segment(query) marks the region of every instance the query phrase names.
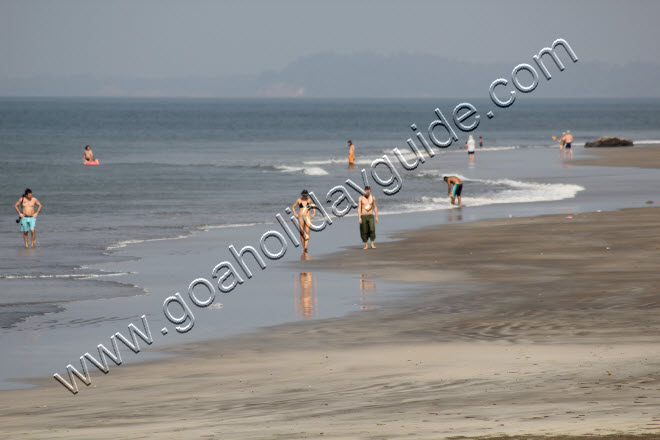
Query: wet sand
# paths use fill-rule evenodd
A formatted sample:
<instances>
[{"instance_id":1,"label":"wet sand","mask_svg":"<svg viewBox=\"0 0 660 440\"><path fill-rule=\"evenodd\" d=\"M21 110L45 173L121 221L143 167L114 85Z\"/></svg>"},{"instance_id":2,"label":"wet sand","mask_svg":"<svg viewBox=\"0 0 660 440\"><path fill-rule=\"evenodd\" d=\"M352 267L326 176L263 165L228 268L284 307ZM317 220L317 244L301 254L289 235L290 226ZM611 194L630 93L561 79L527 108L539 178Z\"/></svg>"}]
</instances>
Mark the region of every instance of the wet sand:
<instances>
[{"instance_id":1,"label":"wet sand","mask_svg":"<svg viewBox=\"0 0 660 440\"><path fill-rule=\"evenodd\" d=\"M0 424L8 438L34 439L141 438L195 439L202 438L441 438L503 434L564 434L657 433L643 438L660 438L660 358L657 343L660 333L657 310L660 306L660 243L658 207L614 212L510 219L451 225L401 235L402 241L383 243L375 250L350 249L326 259L301 263L305 270L336 270L362 274L365 279L421 280L421 286L402 293L406 298L389 306L336 319L288 324L233 338L178 347L179 358L143 364L113 367L106 377L94 370L92 385L74 396L52 380L43 380L42 388L0 392Z\"/></svg>"},{"instance_id":2,"label":"wet sand","mask_svg":"<svg viewBox=\"0 0 660 440\"><path fill-rule=\"evenodd\" d=\"M301 439L492 438L518 435L517 440L539 438L582 440L585 433L609 440L660 438L660 322L657 318L660 301L660 208L651 207L611 212L505 219L450 225L401 234L399 240L380 244L376 250L361 251L359 244L336 255L295 264L295 272L329 270L347 272L359 282L382 279L418 282L402 290L400 299L385 306L340 318L284 324L256 333L204 343L186 344L171 350L181 357L142 364L111 365L108 376L92 370L92 384L75 396L51 379L38 380L38 388L0 392L0 422L3 438L18 439L226 439Z\"/></svg>"},{"instance_id":3,"label":"wet sand","mask_svg":"<svg viewBox=\"0 0 660 440\"><path fill-rule=\"evenodd\" d=\"M614 166L636 167L643 168L660 168L660 145L643 145L645 146L621 147L601 147L584 149L585 153L597 155L597 158L584 159L580 159L573 161L574 164L581 165Z\"/></svg>"}]
</instances>

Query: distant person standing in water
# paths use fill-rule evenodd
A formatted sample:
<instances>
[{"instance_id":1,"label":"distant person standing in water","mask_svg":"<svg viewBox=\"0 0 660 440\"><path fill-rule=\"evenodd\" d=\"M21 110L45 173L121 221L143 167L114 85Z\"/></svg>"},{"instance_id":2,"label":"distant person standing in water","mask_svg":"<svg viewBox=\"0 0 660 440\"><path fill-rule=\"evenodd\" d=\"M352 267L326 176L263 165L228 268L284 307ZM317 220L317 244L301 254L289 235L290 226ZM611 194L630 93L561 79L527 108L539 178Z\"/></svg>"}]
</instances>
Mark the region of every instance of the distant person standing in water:
<instances>
[{"instance_id":1,"label":"distant person standing in water","mask_svg":"<svg viewBox=\"0 0 660 440\"><path fill-rule=\"evenodd\" d=\"M567 130L565 135L564 138L565 142L564 151L564 156L565 160L570 154L570 159L573 159L573 154L572 147L573 137L571 134L570 130Z\"/></svg>"},{"instance_id":2,"label":"distant person standing in water","mask_svg":"<svg viewBox=\"0 0 660 440\"><path fill-rule=\"evenodd\" d=\"M483 146L483 140L482 136L479 136L479 147L482 148L483 148L484 144Z\"/></svg>"},{"instance_id":3,"label":"distant person standing in water","mask_svg":"<svg viewBox=\"0 0 660 440\"><path fill-rule=\"evenodd\" d=\"M359 198L358 207L358 218L360 226L360 230L361 238L364 243L364 249L368 249L368 240L371 239L371 248L376 248L374 243L376 236L376 224L378 221L378 209L377 209L375 197L370 194L370 186L365 186L365 194Z\"/></svg>"},{"instance_id":4,"label":"distant person standing in water","mask_svg":"<svg viewBox=\"0 0 660 440\"><path fill-rule=\"evenodd\" d=\"M25 248L28 248L28 233L31 231L32 236L31 241L31 247L34 248L36 234L35 230L36 218L42 208L42 205L35 196L33 197L31 189L27 188L22 196L14 206L20 217L20 226L24 236ZM37 210L34 209L35 205L39 206Z\"/></svg>"},{"instance_id":5,"label":"distant person standing in water","mask_svg":"<svg viewBox=\"0 0 660 440\"><path fill-rule=\"evenodd\" d=\"M348 140L348 168L351 169L356 167L357 166L354 161L355 159L355 147L351 140Z\"/></svg>"},{"instance_id":6,"label":"distant person standing in water","mask_svg":"<svg viewBox=\"0 0 660 440\"><path fill-rule=\"evenodd\" d=\"M560 137L558 141L560 145L560 149L559 156L561 160L563 152L564 151L565 141L566 132L562 132L562 136Z\"/></svg>"},{"instance_id":7,"label":"distant person standing in water","mask_svg":"<svg viewBox=\"0 0 660 440\"><path fill-rule=\"evenodd\" d=\"M470 135L466 144L467 146L468 154L470 163L474 163L475 147L475 143L474 139L472 135Z\"/></svg>"},{"instance_id":8,"label":"distant person standing in water","mask_svg":"<svg viewBox=\"0 0 660 440\"><path fill-rule=\"evenodd\" d=\"M463 184L461 180L456 176L446 176L442 179L448 184L448 196L451 197L451 203L453 206L457 197L458 200L458 206L462 205L461 204L461 196Z\"/></svg>"}]
</instances>

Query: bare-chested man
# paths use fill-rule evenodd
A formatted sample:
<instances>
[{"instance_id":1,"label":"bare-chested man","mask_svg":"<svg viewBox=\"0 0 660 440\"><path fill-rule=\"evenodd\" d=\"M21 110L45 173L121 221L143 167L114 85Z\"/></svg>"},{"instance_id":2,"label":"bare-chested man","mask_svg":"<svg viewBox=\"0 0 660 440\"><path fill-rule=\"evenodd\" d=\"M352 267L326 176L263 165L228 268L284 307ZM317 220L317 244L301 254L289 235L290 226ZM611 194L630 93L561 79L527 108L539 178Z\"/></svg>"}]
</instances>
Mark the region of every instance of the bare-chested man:
<instances>
[{"instance_id":1,"label":"bare-chested man","mask_svg":"<svg viewBox=\"0 0 660 440\"><path fill-rule=\"evenodd\" d=\"M572 143L574 139L572 135L571 134L570 130L567 130L565 136L563 137L565 141L564 152L564 159L566 159L570 154L570 159L573 159Z\"/></svg>"},{"instance_id":2,"label":"bare-chested man","mask_svg":"<svg viewBox=\"0 0 660 440\"><path fill-rule=\"evenodd\" d=\"M378 221L378 212L375 197L370 194L370 186L365 186L365 194L359 198L358 205L358 216L360 227L360 232L362 240L364 243L364 249L368 249L368 240L371 239L371 248L376 248L374 243L376 236L375 225Z\"/></svg>"},{"instance_id":3,"label":"bare-chested man","mask_svg":"<svg viewBox=\"0 0 660 440\"><path fill-rule=\"evenodd\" d=\"M85 148L84 155L84 161L89 162L94 162L95 158L90 146L88 144Z\"/></svg>"},{"instance_id":4,"label":"bare-chested man","mask_svg":"<svg viewBox=\"0 0 660 440\"><path fill-rule=\"evenodd\" d=\"M355 158L355 147L351 140L348 140L348 149L349 147L348 154L348 169L352 169L358 166L354 163Z\"/></svg>"},{"instance_id":5,"label":"bare-chested man","mask_svg":"<svg viewBox=\"0 0 660 440\"><path fill-rule=\"evenodd\" d=\"M448 184L448 196L451 197L451 203L453 206L457 197L458 200L458 206L462 205L461 204L461 195L463 183L458 177L454 176L446 176L442 179Z\"/></svg>"},{"instance_id":6,"label":"bare-chested man","mask_svg":"<svg viewBox=\"0 0 660 440\"><path fill-rule=\"evenodd\" d=\"M42 208L42 205L37 198L32 196L32 192L29 188L26 189L24 194L14 206L20 217L21 230L24 236L25 247L28 248L28 233L30 230L32 234L31 245L34 248L36 234L35 229L36 218ZM35 213L35 205L37 204L38 208Z\"/></svg>"}]
</instances>

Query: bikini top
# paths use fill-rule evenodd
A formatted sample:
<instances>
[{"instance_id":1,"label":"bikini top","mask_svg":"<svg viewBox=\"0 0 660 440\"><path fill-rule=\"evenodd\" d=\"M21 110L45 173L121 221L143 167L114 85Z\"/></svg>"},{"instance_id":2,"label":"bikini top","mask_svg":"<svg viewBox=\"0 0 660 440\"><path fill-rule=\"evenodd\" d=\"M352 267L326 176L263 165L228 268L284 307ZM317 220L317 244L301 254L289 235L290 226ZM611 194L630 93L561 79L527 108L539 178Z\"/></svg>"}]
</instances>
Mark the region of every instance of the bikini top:
<instances>
[{"instance_id":1,"label":"bikini top","mask_svg":"<svg viewBox=\"0 0 660 440\"><path fill-rule=\"evenodd\" d=\"M306 207L308 208L313 207L313 203L312 205L308 200L306 203ZM304 207L302 202L299 203L299 208L303 208Z\"/></svg>"}]
</instances>

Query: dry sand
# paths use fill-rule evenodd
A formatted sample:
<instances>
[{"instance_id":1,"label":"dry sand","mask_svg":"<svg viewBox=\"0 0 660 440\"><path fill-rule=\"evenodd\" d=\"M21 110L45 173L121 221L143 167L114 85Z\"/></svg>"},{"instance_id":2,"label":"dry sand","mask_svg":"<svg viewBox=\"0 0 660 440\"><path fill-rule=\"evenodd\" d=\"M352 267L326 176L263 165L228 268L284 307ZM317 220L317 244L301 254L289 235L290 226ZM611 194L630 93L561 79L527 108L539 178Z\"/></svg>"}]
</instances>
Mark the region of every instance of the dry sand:
<instances>
[{"instance_id":1,"label":"dry sand","mask_svg":"<svg viewBox=\"0 0 660 440\"><path fill-rule=\"evenodd\" d=\"M299 322L269 328L262 332L207 343L189 344L176 348L181 357L147 364L112 367L107 377L93 371L93 384L74 396L53 380L43 380L39 388L0 392L0 425L3 439L288 439L311 438L352 439L441 438L520 435L519 440L554 434L553 439L578 439L571 435L592 434L608 439L660 439L660 321L657 314L660 306L660 208L643 208L614 212L510 219L451 225L403 234L400 241L381 243L377 250L350 249L328 258L300 263L299 271L337 270L350 272L369 279L414 280L422 283L402 291L402 299L388 306L335 319Z\"/></svg>"}]
</instances>

